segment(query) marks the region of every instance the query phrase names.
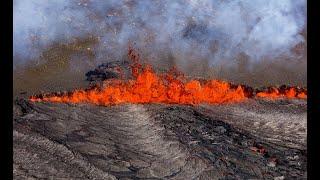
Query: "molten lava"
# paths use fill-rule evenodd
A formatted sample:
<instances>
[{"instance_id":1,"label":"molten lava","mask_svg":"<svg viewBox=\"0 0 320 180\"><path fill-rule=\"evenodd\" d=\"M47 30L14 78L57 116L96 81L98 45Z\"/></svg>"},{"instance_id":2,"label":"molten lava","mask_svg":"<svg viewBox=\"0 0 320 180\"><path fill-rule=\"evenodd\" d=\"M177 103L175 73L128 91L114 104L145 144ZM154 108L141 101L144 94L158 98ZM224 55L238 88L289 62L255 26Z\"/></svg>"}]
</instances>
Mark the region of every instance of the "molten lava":
<instances>
[{"instance_id":1,"label":"molten lava","mask_svg":"<svg viewBox=\"0 0 320 180\"><path fill-rule=\"evenodd\" d=\"M306 90L299 90L296 88L292 87L286 88L281 92L278 88L272 87L267 91L261 92L260 92L256 94L257 97L266 98L274 99L281 98L297 98L306 99L307 97L307 95Z\"/></svg>"},{"instance_id":2,"label":"molten lava","mask_svg":"<svg viewBox=\"0 0 320 180\"><path fill-rule=\"evenodd\" d=\"M85 102L100 105L111 105L123 103L163 103L186 104L195 104L204 103L213 104L239 102L245 100L248 96L246 90L241 85L233 86L227 82L216 80L208 80L201 82L198 80L186 80L182 74L173 69L167 73L163 74L156 74L150 65L143 65L139 63L139 55L131 48L129 48L128 56L132 63L131 67L133 79L128 80L120 79L113 79L104 81L104 86L86 90L76 90L70 93L61 95L55 94L37 96L33 96L29 99L36 102L41 101L79 103ZM273 90L266 92L260 92L256 94L257 97L268 98L278 98L282 97L293 98L307 98L306 92L302 92L298 93L294 88L290 88L283 93L280 93L278 89L274 88Z\"/></svg>"}]
</instances>

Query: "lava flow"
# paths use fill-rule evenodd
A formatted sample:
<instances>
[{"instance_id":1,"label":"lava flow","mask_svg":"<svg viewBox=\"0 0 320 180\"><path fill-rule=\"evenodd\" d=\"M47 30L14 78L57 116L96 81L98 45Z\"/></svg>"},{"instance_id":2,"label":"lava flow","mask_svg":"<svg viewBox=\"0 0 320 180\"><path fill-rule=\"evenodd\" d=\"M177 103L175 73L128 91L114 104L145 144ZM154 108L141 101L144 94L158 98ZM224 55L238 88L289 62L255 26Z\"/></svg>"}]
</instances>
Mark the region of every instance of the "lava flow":
<instances>
[{"instance_id":1,"label":"lava flow","mask_svg":"<svg viewBox=\"0 0 320 180\"><path fill-rule=\"evenodd\" d=\"M256 94L257 97L268 98L275 99L283 97L288 98L297 98L306 99L307 97L307 95L306 90L296 90L298 89L293 87L285 88L279 88L271 87L268 91L264 92L260 92ZM281 90L281 89L282 89L282 93Z\"/></svg>"},{"instance_id":2,"label":"lava flow","mask_svg":"<svg viewBox=\"0 0 320 180\"><path fill-rule=\"evenodd\" d=\"M120 79L104 80L104 86L85 90L75 90L72 92L65 94L51 94L34 96L30 97L30 100L35 102L44 101L70 103L83 103L81 102L91 103L99 105L111 105L123 103L158 103L181 104L193 104L193 105L201 103L214 104L239 102L251 97L256 96L262 98L279 98L283 97L290 98L307 98L306 91L299 92L294 88L286 88L283 92L275 88L271 90L259 92L257 93L248 91L245 87L240 85L234 86L227 82L218 80L207 80L201 81L193 79L191 80L186 80L183 75L174 68L168 72L163 74L156 74L150 65L143 65L139 63L139 54L135 52L132 48L129 48L128 57L132 61L131 70L133 79L128 80Z\"/></svg>"}]
</instances>

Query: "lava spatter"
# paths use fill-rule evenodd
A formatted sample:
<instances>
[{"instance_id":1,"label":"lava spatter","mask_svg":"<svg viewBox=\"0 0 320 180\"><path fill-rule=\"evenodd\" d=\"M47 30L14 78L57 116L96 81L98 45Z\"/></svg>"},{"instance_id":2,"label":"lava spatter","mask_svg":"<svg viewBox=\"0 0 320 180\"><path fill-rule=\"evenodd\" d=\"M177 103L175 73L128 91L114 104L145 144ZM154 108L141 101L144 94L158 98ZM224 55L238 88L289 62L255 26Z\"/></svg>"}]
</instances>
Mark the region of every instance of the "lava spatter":
<instances>
[{"instance_id":1,"label":"lava spatter","mask_svg":"<svg viewBox=\"0 0 320 180\"><path fill-rule=\"evenodd\" d=\"M248 98L247 95L246 89L239 85L232 85L227 82L219 80L210 80L200 81L195 79L187 80L181 72L179 72L174 68L166 73L160 74L155 73L151 65L145 64L146 65L140 64L140 56L133 48L129 47L128 56L132 62L131 71L133 79L126 80L124 79L112 79L104 81L105 86L84 90L75 90L71 93L59 95L53 94L30 97L30 100L35 102L44 101L68 103L91 103L99 105L112 105L124 103L157 103L180 104L189 104L193 105L202 103L215 104L241 102ZM278 98L307 98L306 92L299 92L294 88L287 88L282 92L278 89L274 87L266 91L255 93L255 97L264 98L269 98L273 99Z\"/></svg>"}]
</instances>

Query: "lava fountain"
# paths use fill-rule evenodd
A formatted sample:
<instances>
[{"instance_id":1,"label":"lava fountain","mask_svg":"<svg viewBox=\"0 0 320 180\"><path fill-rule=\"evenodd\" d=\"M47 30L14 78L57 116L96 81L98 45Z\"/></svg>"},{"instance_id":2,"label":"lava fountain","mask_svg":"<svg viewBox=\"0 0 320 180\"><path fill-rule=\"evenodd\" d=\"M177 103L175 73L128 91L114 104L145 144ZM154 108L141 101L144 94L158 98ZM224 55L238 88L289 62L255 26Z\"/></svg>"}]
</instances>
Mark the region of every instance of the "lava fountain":
<instances>
[{"instance_id":1,"label":"lava fountain","mask_svg":"<svg viewBox=\"0 0 320 180\"><path fill-rule=\"evenodd\" d=\"M187 80L184 75L175 68L173 68L165 73L157 74L150 64L141 64L139 54L131 47L129 47L128 56L131 61L131 69L132 79L111 79L103 81L103 86L98 86L94 88L84 90L82 89L62 94L54 93L43 95L31 96L30 100L34 102L39 102L43 101L67 103L92 103L98 105L102 105L106 106L124 103L156 103L179 104L187 104L194 105L202 103L207 104L215 104L240 102L252 97L276 99L281 98L307 98L307 91L292 87L278 88L272 87L265 91L260 91L240 85L232 85L231 83L219 80L197 80L195 79Z\"/></svg>"}]
</instances>

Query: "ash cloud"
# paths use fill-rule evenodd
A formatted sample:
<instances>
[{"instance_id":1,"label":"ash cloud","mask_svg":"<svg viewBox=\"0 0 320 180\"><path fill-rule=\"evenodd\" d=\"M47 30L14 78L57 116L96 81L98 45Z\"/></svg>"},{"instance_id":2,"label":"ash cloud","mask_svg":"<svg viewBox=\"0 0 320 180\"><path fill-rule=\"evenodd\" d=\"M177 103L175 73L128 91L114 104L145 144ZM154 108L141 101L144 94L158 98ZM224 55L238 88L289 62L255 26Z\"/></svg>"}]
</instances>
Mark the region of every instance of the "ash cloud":
<instances>
[{"instance_id":1,"label":"ash cloud","mask_svg":"<svg viewBox=\"0 0 320 180\"><path fill-rule=\"evenodd\" d=\"M138 48L155 57L162 53L170 53L175 57L179 57L180 61L188 63L190 59L206 59L211 64L228 61L234 59L240 54L245 54L251 61L258 62L262 59L274 59L280 57L293 57L298 56L291 51L296 45L305 41L300 32L306 27L306 0L254 0L200 0L165 0L126 0L120 1L114 0L102 1L94 0L71 1L57 0L14 0L14 31L13 35L14 41L14 56L23 59L35 58L40 55L41 49L45 48L54 42L69 42L72 38L93 35L99 39L99 43L93 48L99 59L118 58L126 54L128 42L134 42Z\"/></svg>"}]
</instances>

